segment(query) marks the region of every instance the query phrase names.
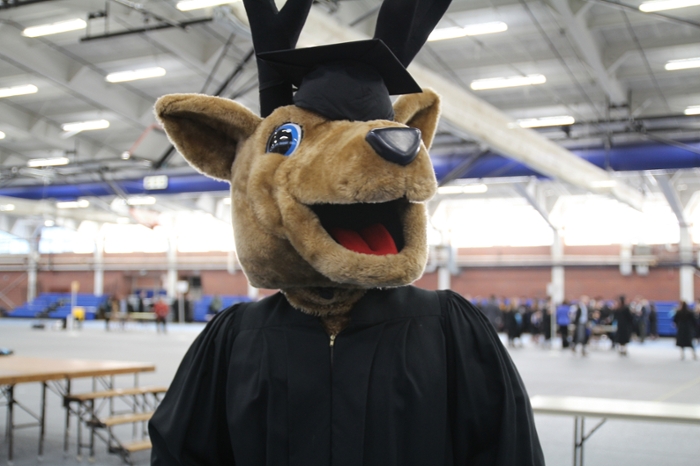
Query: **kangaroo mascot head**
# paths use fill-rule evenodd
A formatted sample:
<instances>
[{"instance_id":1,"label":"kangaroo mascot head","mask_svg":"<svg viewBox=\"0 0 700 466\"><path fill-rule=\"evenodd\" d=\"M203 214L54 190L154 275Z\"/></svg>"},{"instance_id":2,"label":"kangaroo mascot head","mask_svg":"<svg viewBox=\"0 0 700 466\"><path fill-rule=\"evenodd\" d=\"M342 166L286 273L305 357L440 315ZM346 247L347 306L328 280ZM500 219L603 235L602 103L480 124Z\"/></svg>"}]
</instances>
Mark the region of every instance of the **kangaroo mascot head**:
<instances>
[{"instance_id":1,"label":"kangaroo mascot head","mask_svg":"<svg viewBox=\"0 0 700 466\"><path fill-rule=\"evenodd\" d=\"M425 202L435 194L436 182L428 152L439 118L439 98L433 91L420 89L406 69L446 9L450 1L408 0L386 0L380 9L374 39L302 49L294 49L313 0L288 0L279 12L272 0L244 0L250 23L258 64L262 118L232 100L195 94L164 95L156 104L156 114L174 145L193 167L211 177L231 182L233 226L239 260L252 286L281 289L291 304L302 311L322 317L328 333L337 333L347 322L345 315L368 288L406 286L421 276L427 259L426 216ZM402 94L393 104L389 95Z\"/></svg>"}]
</instances>

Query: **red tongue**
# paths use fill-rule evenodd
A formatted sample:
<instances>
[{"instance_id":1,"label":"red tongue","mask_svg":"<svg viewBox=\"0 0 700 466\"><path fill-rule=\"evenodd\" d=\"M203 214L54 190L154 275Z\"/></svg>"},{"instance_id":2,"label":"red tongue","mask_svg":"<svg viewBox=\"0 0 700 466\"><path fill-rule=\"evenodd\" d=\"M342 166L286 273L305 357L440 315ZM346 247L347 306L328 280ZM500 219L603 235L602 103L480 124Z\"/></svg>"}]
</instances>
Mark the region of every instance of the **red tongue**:
<instances>
[{"instance_id":1,"label":"red tongue","mask_svg":"<svg viewBox=\"0 0 700 466\"><path fill-rule=\"evenodd\" d=\"M380 255L397 254L398 252L395 242L386 228L382 224L378 223L362 229L358 232L352 230L336 227L329 230L330 234L336 241L347 249L363 254Z\"/></svg>"}]
</instances>

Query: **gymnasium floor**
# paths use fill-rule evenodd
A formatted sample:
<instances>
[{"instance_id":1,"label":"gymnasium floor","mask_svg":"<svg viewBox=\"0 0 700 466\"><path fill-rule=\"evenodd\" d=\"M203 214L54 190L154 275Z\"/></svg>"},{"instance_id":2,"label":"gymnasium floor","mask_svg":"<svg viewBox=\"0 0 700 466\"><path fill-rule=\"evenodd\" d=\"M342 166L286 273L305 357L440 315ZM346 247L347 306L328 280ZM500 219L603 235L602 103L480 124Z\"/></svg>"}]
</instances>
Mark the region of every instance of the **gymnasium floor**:
<instances>
[{"instance_id":1,"label":"gymnasium floor","mask_svg":"<svg viewBox=\"0 0 700 466\"><path fill-rule=\"evenodd\" d=\"M669 401L683 403L700 403L700 362L689 359L682 361L672 339L662 339L657 341L630 345L628 358L609 350L607 341L592 347L586 358L556 347L551 350L535 347L526 340L523 348L512 349L511 354L526 384L530 395L562 395ZM151 362L157 365L157 373L140 375L140 385L169 384L183 354L202 328L200 324L169 325L168 335L156 334L154 326L131 323L123 331L116 327L106 333L103 322L88 322L83 331L31 330L29 320L0 319L0 346L13 348L16 354L37 357L101 359ZM661 465L694 466L700 464L700 426L621 421L609 421L586 442L585 463L590 466L657 466ZM64 413L57 395L48 394L47 433L43 463L36 458L38 428L17 430L15 437L15 465L78 465L73 442L68 456L64 457L62 448ZM548 416L537 416L537 425L548 466L572 465L573 418ZM38 384L16 385L15 393L18 399L31 406L38 407L39 395ZM122 465L118 457L106 453L103 445L99 444L95 465ZM7 465L7 444L0 439L0 465ZM147 452L134 455L137 465L149 465ZM74 392L89 390L89 381L74 382ZM133 382L130 376L117 377L117 385L127 386Z\"/></svg>"}]
</instances>

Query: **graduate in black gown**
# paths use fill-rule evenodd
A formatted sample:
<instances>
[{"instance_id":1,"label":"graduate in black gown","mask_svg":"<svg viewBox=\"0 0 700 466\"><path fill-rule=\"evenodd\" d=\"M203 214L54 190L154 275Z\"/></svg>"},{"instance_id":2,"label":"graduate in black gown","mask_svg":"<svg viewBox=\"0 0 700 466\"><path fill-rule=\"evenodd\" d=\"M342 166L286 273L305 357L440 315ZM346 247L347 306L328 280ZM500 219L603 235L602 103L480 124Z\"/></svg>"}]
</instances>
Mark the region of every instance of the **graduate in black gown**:
<instances>
[{"instance_id":1,"label":"graduate in black gown","mask_svg":"<svg viewBox=\"0 0 700 466\"><path fill-rule=\"evenodd\" d=\"M625 296L619 296L618 305L615 311L615 322L617 323L616 338L620 354L626 356L627 354L627 344L630 342L634 326L634 318L629 307L625 301Z\"/></svg>"},{"instance_id":2,"label":"graduate in black gown","mask_svg":"<svg viewBox=\"0 0 700 466\"><path fill-rule=\"evenodd\" d=\"M673 322L677 330L676 339L676 346L680 347L681 355L681 360L685 359L685 348L690 348L694 359L697 359L697 355L693 343L693 339L695 338L696 318L694 313L689 308L685 301L681 301L680 304L673 317Z\"/></svg>"},{"instance_id":3,"label":"graduate in black gown","mask_svg":"<svg viewBox=\"0 0 700 466\"><path fill-rule=\"evenodd\" d=\"M467 301L452 291L426 291L408 285L421 276L427 260L427 218L424 203L437 191L428 150L437 126L439 99L433 91L421 90L405 70L449 4L449 0L386 0L379 11L375 40L292 50L312 0L289 0L279 13L272 0L244 0L258 57L262 119L237 103L213 97L185 94L161 97L155 112L177 150L199 171L231 183L234 232L238 257L252 286L282 290L258 302L238 304L217 314L189 349L169 389L149 424L153 466L370 466L466 465L481 466L541 466L544 462L527 393L515 367L489 321ZM392 104L389 94L404 94Z\"/></svg>"},{"instance_id":4,"label":"graduate in black gown","mask_svg":"<svg viewBox=\"0 0 700 466\"><path fill-rule=\"evenodd\" d=\"M544 465L527 396L517 371L489 322L470 303L451 291L431 292L408 286L385 291L371 290L354 307L349 325L336 337L333 347L318 319L293 309L281 293L255 303L238 305L217 315L189 350L168 393L150 424L154 465L300 465L364 465L391 466L468 464L473 466Z\"/></svg>"}]
</instances>

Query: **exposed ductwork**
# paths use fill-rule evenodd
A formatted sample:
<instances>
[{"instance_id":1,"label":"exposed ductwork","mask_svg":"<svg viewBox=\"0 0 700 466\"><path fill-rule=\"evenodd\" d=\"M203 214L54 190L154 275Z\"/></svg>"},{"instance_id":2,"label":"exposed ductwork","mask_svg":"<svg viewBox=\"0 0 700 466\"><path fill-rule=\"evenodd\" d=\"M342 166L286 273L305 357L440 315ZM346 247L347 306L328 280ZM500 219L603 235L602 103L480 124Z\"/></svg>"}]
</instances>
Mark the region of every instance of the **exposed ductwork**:
<instances>
[{"instance_id":1,"label":"exposed ductwork","mask_svg":"<svg viewBox=\"0 0 700 466\"><path fill-rule=\"evenodd\" d=\"M575 150L571 151L588 162L600 168L615 171L637 171L667 169L683 169L700 167L700 154L685 149L664 144L644 144L646 145L624 146L607 149ZM517 161L490 152L483 155L463 174L462 178L511 177L520 176L544 176L544 175ZM461 163L469 154L458 153L451 155L432 158L438 180L440 179ZM700 152L700 142L687 145Z\"/></svg>"},{"instance_id":2,"label":"exposed ductwork","mask_svg":"<svg viewBox=\"0 0 700 466\"><path fill-rule=\"evenodd\" d=\"M603 149L579 150L573 152L582 159L602 169L614 171L636 171L670 169L683 169L700 167L700 155L694 152L665 144L642 145L618 147L607 150ZM44 199L74 200L81 197L114 195L114 189L104 182L59 185L14 187L0 189L0 196L9 196L35 200ZM182 176L170 176L167 189L151 191L144 189L143 179L112 181L124 194L131 195L149 194L154 195L199 192L228 192L229 183L214 180L198 174ZM532 176L544 177L544 175L521 163L491 152L487 152L479 157L459 178L513 177ZM472 154L457 153L450 155L433 157L433 162L438 181L442 179ZM700 153L700 143L687 144Z\"/></svg>"}]
</instances>

